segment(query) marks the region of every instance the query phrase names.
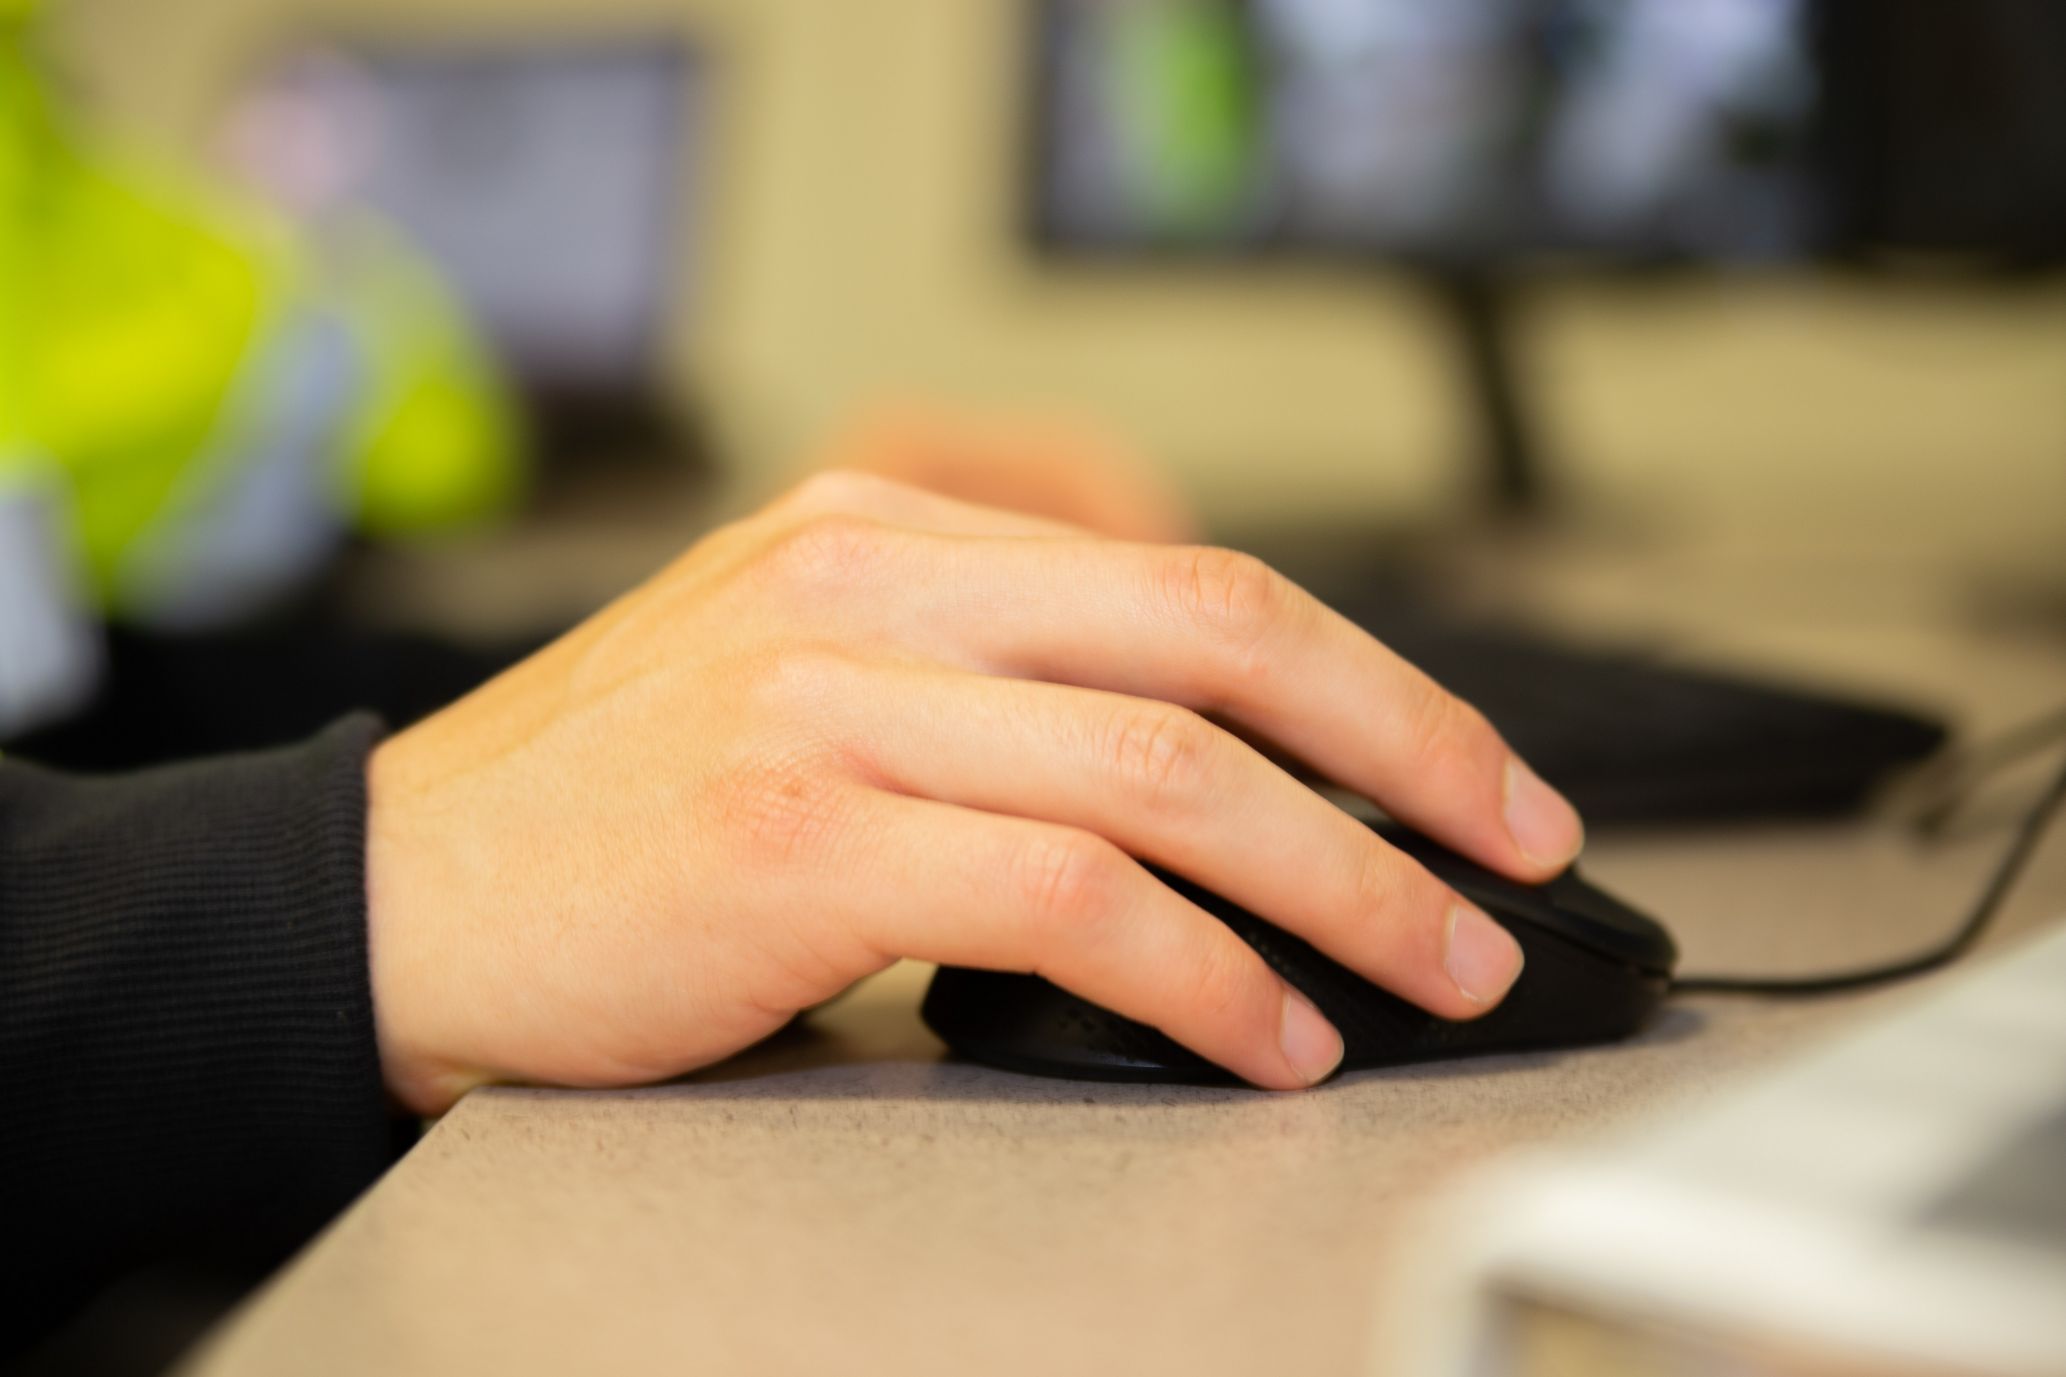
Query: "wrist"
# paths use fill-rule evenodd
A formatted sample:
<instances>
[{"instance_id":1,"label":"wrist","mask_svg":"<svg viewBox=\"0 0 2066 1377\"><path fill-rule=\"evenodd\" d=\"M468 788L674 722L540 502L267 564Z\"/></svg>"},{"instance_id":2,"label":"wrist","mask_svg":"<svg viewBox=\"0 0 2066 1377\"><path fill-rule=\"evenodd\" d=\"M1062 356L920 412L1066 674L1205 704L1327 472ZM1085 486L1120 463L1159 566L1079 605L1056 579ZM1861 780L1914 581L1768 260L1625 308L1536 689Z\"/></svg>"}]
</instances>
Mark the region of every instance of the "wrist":
<instances>
[{"instance_id":1,"label":"wrist","mask_svg":"<svg viewBox=\"0 0 2066 1377\"><path fill-rule=\"evenodd\" d=\"M438 1023L438 1001L458 999L456 953L440 953L434 924L445 894L454 892L437 878L446 866L438 859L436 831L414 820L408 807L410 732L382 742L367 758L366 906L369 968L376 1035L383 1079L391 1097L409 1112L429 1116L444 1113L463 1093L486 1080L454 1057Z\"/></svg>"}]
</instances>

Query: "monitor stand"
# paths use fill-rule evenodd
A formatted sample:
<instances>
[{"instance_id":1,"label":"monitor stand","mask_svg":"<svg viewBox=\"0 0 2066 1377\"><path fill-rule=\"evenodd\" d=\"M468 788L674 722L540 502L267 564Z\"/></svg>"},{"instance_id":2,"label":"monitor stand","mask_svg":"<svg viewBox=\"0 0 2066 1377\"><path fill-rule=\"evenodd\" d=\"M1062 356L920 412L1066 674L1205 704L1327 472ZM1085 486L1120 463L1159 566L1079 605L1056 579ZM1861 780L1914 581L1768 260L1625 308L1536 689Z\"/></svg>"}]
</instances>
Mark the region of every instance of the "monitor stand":
<instances>
[{"instance_id":1,"label":"monitor stand","mask_svg":"<svg viewBox=\"0 0 2066 1377\"><path fill-rule=\"evenodd\" d=\"M1441 309L1454 333L1464 401L1475 417L1479 433L1481 480L1485 501L1495 515L1509 517L1538 517L1550 500L1540 420L1530 408L1514 339L1514 311L1510 288L1493 274L1467 268L1447 268L1434 271L1432 282Z\"/></svg>"}]
</instances>

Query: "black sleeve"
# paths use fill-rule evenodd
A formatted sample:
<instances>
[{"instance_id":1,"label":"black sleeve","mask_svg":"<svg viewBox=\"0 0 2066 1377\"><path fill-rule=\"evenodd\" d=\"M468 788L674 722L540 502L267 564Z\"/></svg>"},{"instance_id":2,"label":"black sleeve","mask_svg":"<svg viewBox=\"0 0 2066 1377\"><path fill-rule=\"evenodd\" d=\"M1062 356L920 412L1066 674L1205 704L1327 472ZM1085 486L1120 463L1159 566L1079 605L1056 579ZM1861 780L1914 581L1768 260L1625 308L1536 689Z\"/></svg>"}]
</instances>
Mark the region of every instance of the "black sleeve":
<instances>
[{"instance_id":1,"label":"black sleeve","mask_svg":"<svg viewBox=\"0 0 2066 1377\"><path fill-rule=\"evenodd\" d=\"M396 1136L379 1073L368 969L364 878L366 757L381 729L372 717L350 717L297 747L178 765L120 777L78 778L0 759L0 1290L0 1352L32 1336L120 1271L170 1251L245 1237L287 1242L313 1231L371 1182L392 1158Z\"/></svg>"}]
</instances>

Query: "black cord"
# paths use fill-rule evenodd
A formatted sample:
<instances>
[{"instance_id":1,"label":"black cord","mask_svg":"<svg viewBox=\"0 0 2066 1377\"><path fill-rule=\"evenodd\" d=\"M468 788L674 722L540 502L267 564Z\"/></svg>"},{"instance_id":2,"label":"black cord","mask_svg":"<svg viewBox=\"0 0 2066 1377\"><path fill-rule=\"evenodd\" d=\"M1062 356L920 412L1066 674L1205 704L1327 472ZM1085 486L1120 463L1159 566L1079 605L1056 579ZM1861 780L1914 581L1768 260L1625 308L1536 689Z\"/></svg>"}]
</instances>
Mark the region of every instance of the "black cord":
<instances>
[{"instance_id":1,"label":"black cord","mask_svg":"<svg viewBox=\"0 0 2066 1377\"><path fill-rule=\"evenodd\" d=\"M1673 993L1712 993L1775 996L1814 996L1835 993L1901 980L1942 967L1968 952L1989 926L2066 797L2066 768L2062 768L2035 804L2030 808L1976 903L1958 930L1945 942L1914 956L1879 966L1829 974L1792 977L1695 976L1674 981Z\"/></svg>"},{"instance_id":2,"label":"black cord","mask_svg":"<svg viewBox=\"0 0 2066 1377\"><path fill-rule=\"evenodd\" d=\"M1971 794L1993 776L2054 745L2066 732L2066 706L2060 706L2036 718L2025 721L1977 744L1952 751L1924 767L1916 782L1917 791L1933 796L1916 810L1912 825L1921 836L1934 839L1947 835L1952 819L1962 810Z\"/></svg>"}]
</instances>

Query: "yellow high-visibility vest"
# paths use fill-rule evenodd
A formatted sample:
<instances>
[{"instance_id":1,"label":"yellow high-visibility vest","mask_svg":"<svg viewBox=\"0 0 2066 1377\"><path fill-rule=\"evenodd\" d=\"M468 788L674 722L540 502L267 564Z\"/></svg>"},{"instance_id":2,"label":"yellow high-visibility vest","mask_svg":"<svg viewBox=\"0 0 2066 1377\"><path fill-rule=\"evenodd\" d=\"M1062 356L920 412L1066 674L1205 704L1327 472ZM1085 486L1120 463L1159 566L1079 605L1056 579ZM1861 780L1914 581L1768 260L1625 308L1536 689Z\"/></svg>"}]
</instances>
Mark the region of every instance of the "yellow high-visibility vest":
<instances>
[{"instance_id":1,"label":"yellow high-visibility vest","mask_svg":"<svg viewBox=\"0 0 2066 1377\"><path fill-rule=\"evenodd\" d=\"M117 150L84 130L52 101L30 53L32 0L0 0L0 467L33 461L57 474L66 498L65 523L85 587L105 615L176 626L223 619L315 568L344 528L402 537L480 520L510 507L524 486L523 441L499 370L438 277L396 233L370 221L309 240L264 209Z\"/></svg>"}]
</instances>

